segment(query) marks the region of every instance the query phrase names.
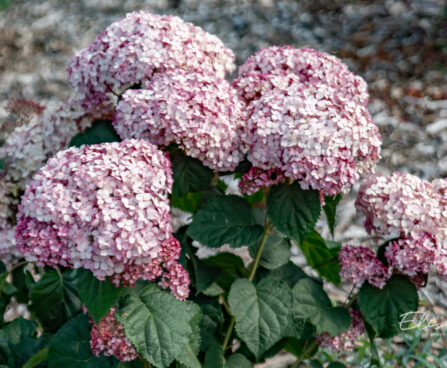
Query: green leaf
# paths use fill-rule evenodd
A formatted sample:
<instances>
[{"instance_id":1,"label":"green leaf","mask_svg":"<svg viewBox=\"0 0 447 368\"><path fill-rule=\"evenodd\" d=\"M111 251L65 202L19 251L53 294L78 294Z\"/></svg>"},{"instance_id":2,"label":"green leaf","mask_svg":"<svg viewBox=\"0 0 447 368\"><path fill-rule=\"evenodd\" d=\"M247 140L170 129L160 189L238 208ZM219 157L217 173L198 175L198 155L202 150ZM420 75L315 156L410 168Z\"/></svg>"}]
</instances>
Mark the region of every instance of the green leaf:
<instances>
[{"instance_id":1,"label":"green leaf","mask_svg":"<svg viewBox=\"0 0 447 368\"><path fill-rule=\"evenodd\" d=\"M200 160L186 156L182 151L176 150L170 154L172 165L173 175L174 181L172 193L175 196L181 197L187 195L188 192L197 192L208 188L210 185L214 175L212 170L209 168L204 166Z\"/></svg>"},{"instance_id":2,"label":"green leaf","mask_svg":"<svg viewBox=\"0 0 447 368\"><path fill-rule=\"evenodd\" d=\"M60 274L55 270L51 270L43 275L40 281L34 285L30 293L31 304L29 308L32 314L38 318L44 328L45 331L54 332L66 321L80 312L81 308L81 302L79 299L76 288L73 281L75 276L75 271L67 270Z\"/></svg>"},{"instance_id":3,"label":"green leaf","mask_svg":"<svg viewBox=\"0 0 447 368\"><path fill-rule=\"evenodd\" d=\"M370 341L371 357L371 367L372 367L376 366L381 367L381 363L380 358L375 341L375 333L372 327L369 323L365 321L365 330L367 334Z\"/></svg>"},{"instance_id":4,"label":"green leaf","mask_svg":"<svg viewBox=\"0 0 447 368\"><path fill-rule=\"evenodd\" d=\"M204 296L200 296L193 301L199 305L202 312L202 319L200 323L201 345L199 350L205 351L212 345L221 343L223 328L224 317L222 311L222 307L216 298L212 298Z\"/></svg>"},{"instance_id":5,"label":"green leaf","mask_svg":"<svg viewBox=\"0 0 447 368\"><path fill-rule=\"evenodd\" d=\"M13 293L16 299L19 303L27 304L29 300L29 294L35 283L34 279L29 271L24 268L28 265L25 264L21 266L16 268L12 271L12 281L17 290Z\"/></svg>"},{"instance_id":6,"label":"green leaf","mask_svg":"<svg viewBox=\"0 0 447 368\"><path fill-rule=\"evenodd\" d=\"M301 279L292 290L293 296L293 314L294 318L306 319L315 325L317 333L328 332L333 336L337 335L347 330L351 323L351 318L348 310L342 307L333 307L331 302L326 293L320 285L310 279Z\"/></svg>"},{"instance_id":7,"label":"green leaf","mask_svg":"<svg viewBox=\"0 0 447 368\"><path fill-rule=\"evenodd\" d=\"M237 353L236 354L230 355L226 360L225 368L251 368L254 366L253 365L244 355Z\"/></svg>"},{"instance_id":8,"label":"green leaf","mask_svg":"<svg viewBox=\"0 0 447 368\"><path fill-rule=\"evenodd\" d=\"M343 364L339 362L333 362L329 364L326 368L347 368L346 365Z\"/></svg>"},{"instance_id":9,"label":"green leaf","mask_svg":"<svg viewBox=\"0 0 447 368\"><path fill-rule=\"evenodd\" d=\"M266 243L263 251L261 255L260 264L263 267L270 270L278 268L289 262L291 254L290 251L290 241L279 234L272 234L267 237ZM249 251L252 258L254 258L259 245L257 243L253 243L249 248Z\"/></svg>"},{"instance_id":10,"label":"green leaf","mask_svg":"<svg viewBox=\"0 0 447 368\"><path fill-rule=\"evenodd\" d=\"M90 336L91 324L87 315L81 314L71 320L61 327L52 340L50 345L48 357L48 368L110 368L114 366L114 359L102 356L98 358L93 354L90 348Z\"/></svg>"},{"instance_id":11,"label":"green leaf","mask_svg":"<svg viewBox=\"0 0 447 368\"><path fill-rule=\"evenodd\" d=\"M174 207L190 213L195 213L198 207L202 200L203 196L203 192L199 192L193 193L190 192L185 195L180 197L172 195L171 198L171 205Z\"/></svg>"},{"instance_id":12,"label":"green leaf","mask_svg":"<svg viewBox=\"0 0 447 368\"><path fill-rule=\"evenodd\" d=\"M275 278L286 282L289 287L292 288L295 286L298 281L304 278L308 278L308 275L299 267L290 261L282 266L267 273L265 277L270 278ZM262 276L262 272L258 272Z\"/></svg>"},{"instance_id":13,"label":"green leaf","mask_svg":"<svg viewBox=\"0 0 447 368\"><path fill-rule=\"evenodd\" d=\"M243 198L232 195L230 196L219 196L211 198L202 208L198 210L187 232L190 237L209 247L219 247L225 244L229 244L235 248L251 244L255 242L259 239L263 232L262 226L256 224L250 205Z\"/></svg>"},{"instance_id":14,"label":"green leaf","mask_svg":"<svg viewBox=\"0 0 447 368\"><path fill-rule=\"evenodd\" d=\"M310 363L309 367L312 368L323 368L323 366L318 360L314 359L310 362Z\"/></svg>"},{"instance_id":15,"label":"green leaf","mask_svg":"<svg viewBox=\"0 0 447 368\"><path fill-rule=\"evenodd\" d=\"M254 285L247 279L240 279L235 281L231 288L228 299L231 314L235 317L237 334L247 345L254 354L258 358L276 342L281 339L288 326L290 320L289 316L289 312L292 306L292 297L291 292L286 283L273 279L268 279L261 281L258 285Z\"/></svg>"},{"instance_id":16,"label":"green leaf","mask_svg":"<svg viewBox=\"0 0 447 368\"><path fill-rule=\"evenodd\" d=\"M221 346L219 345L212 345L206 352L204 361L203 368L224 368L225 366L225 362L224 353Z\"/></svg>"},{"instance_id":17,"label":"green leaf","mask_svg":"<svg viewBox=\"0 0 447 368\"><path fill-rule=\"evenodd\" d=\"M115 315L119 322L124 326L125 334L135 347L139 354L153 365L161 367L168 367L172 362L183 350L191 339L193 333L190 322L194 317L194 311L190 304L178 300L168 292L162 290L154 284L150 284L137 291L130 289L119 302L119 308Z\"/></svg>"},{"instance_id":18,"label":"green leaf","mask_svg":"<svg viewBox=\"0 0 447 368\"><path fill-rule=\"evenodd\" d=\"M94 277L91 271L82 269L78 270L79 279L76 285L81 301L87 308L93 320L97 323L104 317L117 302L121 293L122 289L121 287L117 287L111 283L109 279L101 281Z\"/></svg>"},{"instance_id":19,"label":"green leaf","mask_svg":"<svg viewBox=\"0 0 447 368\"><path fill-rule=\"evenodd\" d=\"M192 335L189 342L180 354L175 358L184 365L189 368L201 368L201 364L197 358L197 354L199 353L201 340L200 329L200 323L202 319L202 313L200 308L198 305L191 302L185 302L189 304L192 309L192 317L189 322L192 330Z\"/></svg>"},{"instance_id":20,"label":"green leaf","mask_svg":"<svg viewBox=\"0 0 447 368\"><path fill-rule=\"evenodd\" d=\"M358 304L361 312L364 318L373 328L379 337L388 338L397 334L401 331L399 325L402 319L402 315L408 312L416 311L418 306L418 296L416 288L408 278L402 275L394 275L388 280L383 289L379 289L373 286L368 283L364 283L359 292Z\"/></svg>"},{"instance_id":21,"label":"green leaf","mask_svg":"<svg viewBox=\"0 0 447 368\"><path fill-rule=\"evenodd\" d=\"M308 265L316 269L320 276L337 285L341 283L340 272L340 266L337 258L340 247L337 246L332 248L328 248L323 238L315 231L311 231L299 246L306 258Z\"/></svg>"},{"instance_id":22,"label":"green leaf","mask_svg":"<svg viewBox=\"0 0 447 368\"><path fill-rule=\"evenodd\" d=\"M319 195L318 191L312 190L302 190L297 182L291 184L283 183L271 188L267 197L267 212L273 224L279 231L298 244L302 242L306 236L314 227L320 215L321 209Z\"/></svg>"},{"instance_id":23,"label":"green leaf","mask_svg":"<svg viewBox=\"0 0 447 368\"><path fill-rule=\"evenodd\" d=\"M323 209L325 213L329 229L333 238L334 237L334 233L336 218L336 208L342 197L341 193L336 195L337 196L325 196L325 204L323 208Z\"/></svg>"},{"instance_id":24,"label":"green leaf","mask_svg":"<svg viewBox=\"0 0 447 368\"><path fill-rule=\"evenodd\" d=\"M112 124L110 120L99 120L94 122L92 126L86 129L85 132L78 134L72 138L69 144L69 147L80 147L83 145L90 145L108 142L117 142L121 141Z\"/></svg>"},{"instance_id":25,"label":"green leaf","mask_svg":"<svg viewBox=\"0 0 447 368\"><path fill-rule=\"evenodd\" d=\"M31 321L22 318L18 318L4 326L0 331L0 364L4 364L11 368L22 367L27 361L31 357L38 351L45 347L48 341L48 335L42 335L39 339L35 337L36 333L36 329L34 325Z\"/></svg>"},{"instance_id":26,"label":"green leaf","mask_svg":"<svg viewBox=\"0 0 447 368\"><path fill-rule=\"evenodd\" d=\"M28 359L28 361L24 364L22 368L33 368L40 364L48 359L49 347L42 349Z\"/></svg>"},{"instance_id":27,"label":"green leaf","mask_svg":"<svg viewBox=\"0 0 447 368\"><path fill-rule=\"evenodd\" d=\"M5 169L4 164L5 158L1 158L3 159L0 159L0 170L4 171Z\"/></svg>"}]
</instances>

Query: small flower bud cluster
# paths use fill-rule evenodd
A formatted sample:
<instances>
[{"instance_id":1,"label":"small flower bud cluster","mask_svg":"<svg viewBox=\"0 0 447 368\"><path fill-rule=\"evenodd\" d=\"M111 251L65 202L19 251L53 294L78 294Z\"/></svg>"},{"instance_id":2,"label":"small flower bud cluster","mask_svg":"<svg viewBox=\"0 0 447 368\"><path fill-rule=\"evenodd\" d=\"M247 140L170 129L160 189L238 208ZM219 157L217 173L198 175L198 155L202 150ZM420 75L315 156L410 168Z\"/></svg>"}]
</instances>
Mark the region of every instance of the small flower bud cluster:
<instances>
[{"instance_id":1,"label":"small flower bud cluster","mask_svg":"<svg viewBox=\"0 0 447 368\"><path fill-rule=\"evenodd\" d=\"M121 138L126 139L134 138L139 139L146 139L157 145L167 146L172 143L176 144L188 155L202 161L205 166L221 171L234 170L243 157L243 146L241 140L241 136L244 119L244 106L233 89L226 80L209 73L203 72L198 73L180 70L155 75L142 89L128 89L123 95L117 106L117 110L114 119L114 127Z\"/></svg>"},{"instance_id":2,"label":"small flower bud cluster","mask_svg":"<svg viewBox=\"0 0 447 368\"><path fill-rule=\"evenodd\" d=\"M335 351L353 351L355 344L356 340L365 332L365 327L363 319L360 313L356 310L350 309L350 313L352 321L351 325L347 331L334 337L333 337L327 332L317 335L316 339L319 346Z\"/></svg>"},{"instance_id":3,"label":"small flower bud cluster","mask_svg":"<svg viewBox=\"0 0 447 368\"><path fill-rule=\"evenodd\" d=\"M366 82L360 77L353 74L341 60L329 54L306 48L302 49L296 49L290 46L274 46L261 50L249 58L238 70L238 75L233 83L245 101L250 102L275 89L285 90L291 83L298 83L311 85L322 84L331 87L338 95L367 107L369 96Z\"/></svg>"},{"instance_id":4,"label":"small flower bud cluster","mask_svg":"<svg viewBox=\"0 0 447 368\"><path fill-rule=\"evenodd\" d=\"M437 179L432 183L408 174L395 173L389 177L379 175L371 176L365 179L360 188L356 206L359 213L365 216L365 227L367 231L385 239L398 238L398 240L391 242L386 249L386 257L397 273L402 273L414 278L428 273L430 266L434 265L441 276L447 276L445 264L447 260L447 198L445 190L447 186L447 179Z\"/></svg>"},{"instance_id":5,"label":"small flower bud cluster","mask_svg":"<svg viewBox=\"0 0 447 368\"><path fill-rule=\"evenodd\" d=\"M134 85L139 85L151 79L155 73L170 70L185 69L189 71L208 71L222 78L234 69L234 54L216 37L205 32L201 29L174 16L164 16L152 14L148 12L136 12L130 14L106 28L89 47L80 51L74 56L68 69L70 83L78 95L82 98L87 109L109 100L106 94L113 93L120 94L127 88Z\"/></svg>"},{"instance_id":6,"label":"small flower bud cluster","mask_svg":"<svg viewBox=\"0 0 447 368\"><path fill-rule=\"evenodd\" d=\"M115 284L132 285L139 278L154 281L161 276L163 285L170 287L174 295L181 299L187 298L189 279L186 273L176 262L180 254L180 244L171 236L170 211L168 195L172 188L173 179L169 159L153 145L144 141L130 140L117 143L106 143L69 149L58 153L35 176L25 191L19 208L16 240L19 248L29 261L35 261L42 265L59 265L77 268L81 267L91 270L96 277L102 280L108 275Z\"/></svg>"},{"instance_id":7,"label":"small flower bud cluster","mask_svg":"<svg viewBox=\"0 0 447 368\"><path fill-rule=\"evenodd\" d=\"M366 281L378 288L382 289L387 281L391 276L390 270L375 256L373 251L367 247L347 245L342 247L338 255L341 270L340 275L343 280L356 286L359 287Z\"/></svg>"},{"instance_id":8,"label":"small flower bud cluster","mask_svg":"<svg viewBox=\"0 0 447 368\"><path fill-rule=\"evenodd\" d=\"M381 139L377 127L373 122L370 115L365 107L342 96L331 87L323 84L314 84L293 83L285 89L273 88L248 104L248 117L244 141L250 148L247 159L255 166L267 170L276 168L283 172L285 176L293 180L298 180L303 189L311 188L322 191L326 196L348 191L359 178L359 174L372 172L380 156Z\"/></svg>"},{"instance_id":9,"label":"small flower bud cluster","mask_svg":"<svg viewBox=\"0 0 447 368\"><path fill-rule=\"evenodd\" d=\"M261 189L265 189L273 185L275 185L285 180L284 174L280 170L276 169L263 170L263 169L255 167L251 167L249 171L243 175L239 183L239 187L242 193L247 195L251 195L255 193Z\"/></svg>"},{"instance_id":10,"label":"small flower bud cluster","mask_svg":"<svg viewBox=\"0 0 447 368\"><path fill-rule=\"evenodd\" d=\"M96 325L92 320L93 326L91 332L90 348L94 354L99 358L102 352L106 356L114 356L121 361L131 361L137 359L138 355L134 347L125 335L124 328L116 319L114 315L116 308L111 308L110 312Z\"/></svg>"}]
</instances>

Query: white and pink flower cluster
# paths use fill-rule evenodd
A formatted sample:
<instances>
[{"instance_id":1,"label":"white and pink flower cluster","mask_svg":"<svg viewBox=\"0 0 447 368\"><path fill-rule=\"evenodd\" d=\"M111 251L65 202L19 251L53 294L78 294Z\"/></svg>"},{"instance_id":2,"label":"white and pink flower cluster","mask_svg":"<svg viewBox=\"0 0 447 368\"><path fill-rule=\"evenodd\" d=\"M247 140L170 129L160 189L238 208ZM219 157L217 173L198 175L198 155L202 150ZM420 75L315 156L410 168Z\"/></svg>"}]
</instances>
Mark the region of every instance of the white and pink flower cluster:
<instances>
[{"instance_id":1,"label":"white and pink flower cluster","mask_svg":"<svg viewBox=\"0 0 447 368\"><path fill-rule=\"evenodd\" d=\"M360 188L356 205L358 212L365 217L364 224L368 232L390 242L385 249L384 255L390 267L387 267L375 257L373 251L367 248L347 246L342 248L339 254L339 259L341 267L341 275L346 281L359 284L366 280L378 287L384 287L381 283L374 282L370 280L382 272L384 277L389 277L393 273L399 273L407 275L417 287L421 287L425 282L425 277L433 265L440 276L447 277L447 198L446 193L447 179L437 179L432 182L425 181L415 176L396 172L392 176L372 175L366 178Z\"/></svg>"},{"instance_id":2,"label":"white and pink flower cluster","mask_svg":"<svg viewBox=\"0 0 447 368\"><path fill-rule=\"evenodd\" d=\"M128 89L118 104L113 123L118 134L124 139L136 138L141 139L146 139L159 146L167 146L172 143L177 144L187 155L201 160L204 165L216 170L223 171L233 170L243 158L244 151L241 139L242 130L244 126L244 107L236 93L229 83L224 79L208 72L193 72L185 70L178 70L157 74L140 89Z\"/></svg>"},{"instance_id":3,"label":"white and pink flower cluster","mask_svg":"<svg viewBox=\"0 0 447 368\"><path fill-rule=\"evenodd\" d=\"M35 172L43 166L49 158L59 151L68 147L69 143L74 136L89 127L93 121L110 116L110 105L100 105L89 113L84 111L79 100L72 99L56 103L52 103L30 114L29 105L34 106L35 102L19 99L20 103L14 110L18 124L7 137L5 143L0 149L0 157L5 159L4 163L10 180L23 187L30 181Z\"/></svg>"},{"instance_id":4,"label":"white and pink flower cluster","mask_svg":"<svg viewBox=\"0 0 447 368\"><path fill-rule=\"evenodd\" d=\"M347 331L338 335L333 337L327 332L320 334L316 336L317 343L322 347L335 351L345 350L346 351L353 351L355 344L356 340L365 332L365 327L363 319L361 313L353 309L349 310L351 317L351 325Z\"/></svg>"},{"instance_id":5,"label":"white and pink flower cluster","mask_svg":"<svg viewBox=\"0 0 447 368\"><path fill-rule=\"evenodd\" d=\"M236 92L225 79L225 74L235 69L233 53L216 37L176 17L154 15L147 12L130 13L123 19L112 24L88 47L75 55L68 70L70 82L87 111L102 103L110 101L110 95L119 96L113 121L115 129L122 139L145 139L161 147L175 142L189 156L200 159L206 166L219 171L233 170L242 159L245 151L241 139L245 118L244 105Z\"/></svg>"},{"instance_id":6,"label":"white and pink flower cluster","mask_svg":"<svg viewBox=\"0 0 447 368\"><path fill-rule=\"evenodd\" d=\"M447 276L446 268L447 258L447 198L445 190L447 186L447 179L437 179L432 182L428 182L410 174L395 173L391 176L376 175L368 177L361 185L358 198L356 203L357 209L365 218L365 226L368 232L385 239L399 238L389 243L385 254L389 262L397 271L412 277L421 274L427 274L431 266L435 267L441 276Z\"/></svg>"},{"instance_id":7,"label":"white and pink flower cluster","mask_svg":"<svg viewBox=\"0 0 447 368\"><path fill-rule=\"evenodd\" d=\"M338 255L341 270L340 273L341 278L345 281L359 287L366 281L378 288L383 288L386 282L391 276L390 270L378 259L376 257L373 251L367 247L359 246L345 245L340 251Z\"/></svg>"},{"instance_id":8,"label":"white and pink flower cluster","mask_svg":"<svg viewBox=\"0 0 447 368\"><path fill-rule=\"evenodd\" d=\"M138 355L134 347L125 335L124 327L117 321L114 315L116 308L111 308L108 314L96 325L92 320L93 326L91 332L90 348L94 354L99 358L102 352L106 356L114 356L121 361L131 361L137 359Z\"/></svg>"},{"instance_id":9,"label":"white and pink flower cluster","mask_svg":"<svg viewBox=\"0 0 447 368\"><path fill-rule=\"evenodd\" d=\"M162 286L171 288L172 293L181 300L188 296L189 277L187 273L176 261L180 255L180 245L171 235L169 196L173 182L169 159L154 146L144 141L129 140L118 143L107 143L70 149L60 152L48 161L47 165L38 172L25 191L19 209L16 239L19 247L29 261L34 261L46 265L59 265L76 268L81 267L91 270L97 278L102 279L108 276L115 284L132 285L138 279L155 280L159 278Z\"/></svg>"},{"instance_id":10,"label":"white and pink flower cluster","mask_svg":"<svg viewBox=\"0 0 447 368\"><path fill-rule=\"evenodd\" d=\"M335 57L309 49L296 49L289 47L270 47L249 58L241 68L233 84L247 104L247 121L243 141L249 147L248 158L253 165L264 170L277 169L283 172L287 178L299 181L303 189L311 188L322 191L326 196L348 191L359 178L359 174L372 172L380 156L381 139L378 130L366 108L368 97L365 81L350 72L345 65Z\"/></svg>"}]
</instances>

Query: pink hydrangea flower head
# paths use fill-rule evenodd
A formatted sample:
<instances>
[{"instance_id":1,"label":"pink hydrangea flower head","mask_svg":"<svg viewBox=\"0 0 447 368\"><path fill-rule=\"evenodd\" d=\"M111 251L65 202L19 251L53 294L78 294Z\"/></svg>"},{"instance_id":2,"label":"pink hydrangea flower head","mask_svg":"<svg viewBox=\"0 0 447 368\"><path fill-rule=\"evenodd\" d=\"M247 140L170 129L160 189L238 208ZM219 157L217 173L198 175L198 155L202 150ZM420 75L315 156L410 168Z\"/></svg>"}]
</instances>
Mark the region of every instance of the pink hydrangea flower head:
<instances>
[{"instance_id":1,"label":"pink hydrangea flower head","mask_svg":"<svg viewBox=\"0 0 447 368\"><path fill-rule=\"evenodd\" d=\"M102 352L106 356L113 356L122 361L131 361L137 359L138 355L134 347L125 335L124 328L117 320L114 315L116 308L111 308L110 312L96 324L92 321L93 325L91 332L90 347L93 353L99 358Z\"/></svg>"},{"instance_id":2,"label":"pink hydrangea flower head","mask_svg":"<svg viewBox=\"0 0 447 368\"><path fill-rule=\"evenodd\" d=\"M280 170L276 169L263 170L263 169L255 167L251 167L248 172L243 175L239 183L239 187L242 193L247 195L251 195L255 193L261 189L265 189L269 187L285 180L284 174Z\"/></svg>"},{"instance_id":3,"label":"pink hydrangea flower head","mask_svg":"<svg viewBox=\"0 0 447 368\"><path fill-rule=\"evenodd\" d=\"M179 243L171 240L170 209L168 195L171 191L173 182L170 162L166 156L149 142L136 140L69 148L58 153L35 176L26 189L19 209L16 236L18 247L29 261L35 261L41 265L58 265L89 269L99 280L109 276L115 284L131 285L139 278L154 281L166 273L174 294L188 295L171 278L179 275L184 283L188 281L180 271L171 275L172 264L179 256ZM166 253L166 248L171 249L168 257Z\"/></svg>"},{"instance_id":4,"label":"pink hydrangea flower head","mask_svg":"<svg viewBox=\"0 0 447 368\"><path fill-rule=\"evenodd\" d=\"M318 344L322 347L324 347L334 351L354 351L355 343L360 336L364 333L365 329L364 322L362 316L358 311L351 309L349 310L351 317L352 321L351 325L347 331L338 335L333 337L327 332L317 335L316 339Z\"/></svg>"},{"instance_id":5,"label":"pink hydrangea flower head","mask_svg":"<svg viewBox=\"0 0 447 368\"><path fill-rule=\"evenodd\" d=\"M390 243L385 250L385 255L390 265L401 273L413 277L419 274L428 274L430 267L434 264L438 250L435 237L427 233L421 233L415 238L401 238Z\"/></svg>"},{"instance_id":6,"label":"pink hydrangea flower head","mask_svg":"<svg viewBox=\"0 0 447 368\"><path fill-rule=\"evenodd\" d=\"M233 170L242 159L244 148L241 141L242 127L245 120L244 106L231 86L226 80L209 73L195 73L182 70L157 74L143 89L134 90L130 89L125 92L117 106L117 110L113 122L117 133L124 139L134 138L139 139L146 139L155 144L167 146L172 143L176 144L188 155L202 161L204 165L216 170L223 171Z\"/></svg>"},{"instance_id":7,"label":"pink hydrangea flower head","mask_svg":"<svg viewBox=\"0 0 447 368\"><path fill-rule=\"evenodd\" d=\"M174 16L162 16L143 11L128 14L122 19L112 24L101 33L89 47L78 52L74 56L68 69L70 83L89 108L109 99L106 95L111 92L121 94L123 90L133 85L138 85L152 78L153 74L160 71L184 69L189 70L203 70L214 73L223 78L226 73L234 69L234 55L218 38L205 32L201 29Z\"/></svg>"},{"instance_id":8,"label":"pink hydrangea flower head","mask_svg":"<svg viewBox=\"0 0 447 368\"><path fill-rule=\"evenodd\" d=\"M342 247L339 253L338 258L341 270L340 275L343 280L359 287L363 284L364 281L368 281L372 285L378 288L382 289L387 281L391 276L390 270L378 259L375 256L373 251L367 247L347 245Z\"/></svg>"},{"instance_id":9,"label":"pink hydrangea flower head","mask_svg":"<svg viewBox=\"0 0 447 368\"><path fill-rule=\"evenodd\" d=\"M243 139L250 147L248 158L254 166L267 170L275 168L283 172L286 177L299 181L303 189L311 188L322 191L326 195L335 195L341 192L347 192L359 178L359 174L372 172L380 157L381 138L377 128L366 108L337 94L333 89L322 84L314 85L293 84L285 90L274 89L265 93L257 100L248 105L248 116L245 133Z\"/></svg>"},{"instance_id":10,"label":"pink hydrangea flower head","mask_svg":"<svg viewBox=\"0 0 447 368\"><path fill-rule=\"evenodd\" d=\"M413 175L395 172L392 176L372 175L366 178L361 185L356 203L357 211L365 217L365 227L368 232L384 238L402 238L410 237L417 238L419 233L423 232L433 235L438 243L442 244L445 237L447 225L443 214L445 210L443 197L430 182L421 179Z\"/></svg>"},{"instance_id":11,"label":"pink hydrangea flower head","mask_svg":"<svg viewBox=\"0 0 447 368\"><path fill-rule=\"evenodd\" d=\"M326 53L307 48L301 49L296 49L290 46L274 46L261 50L251 57L239 68L238 75L233 83L243 98L248 102L257 99L265 93L273 89L286 89L293 81L308 85L323 84L333 88L337 94L362 105L367 106L369 96L366 82L360 77L349 71L347 66L336 57Z\"/></svg>"}]
</instances>

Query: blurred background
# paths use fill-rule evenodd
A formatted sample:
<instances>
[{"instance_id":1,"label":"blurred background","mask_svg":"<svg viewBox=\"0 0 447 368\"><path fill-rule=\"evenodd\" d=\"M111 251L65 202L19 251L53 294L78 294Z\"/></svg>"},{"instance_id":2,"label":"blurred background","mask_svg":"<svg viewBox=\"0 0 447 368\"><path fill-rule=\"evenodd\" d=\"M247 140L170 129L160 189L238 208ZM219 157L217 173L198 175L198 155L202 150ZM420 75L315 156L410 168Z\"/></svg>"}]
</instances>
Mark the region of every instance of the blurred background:
<instances>
[{"instance_id":1,"label":"blurred background","mask_svg":"<svg viewBox=\"0 0 447 368\"><path fill-rule=\"evenodd\" d=\"M383 137L382 159L376 171L389 174L395 170L412 173L429 180L438 177L447 177L447 1L443 0L227 0L74 0L0 0L0 118L2 107L10 97L23 97L44 104L50 100L59 100L70 96L66 70L70 59L75 51L86 46L107 26L131 11L146 10L155 13L176 15L221 38L235 53L238 66L259 49L274 45L291 45L295 47L310 47L333 54L344 60L353 72L360 75L367 81L371 96L369 109ZM355 191L344 199L340 207L340 220L336 229L336 240L358 244L368 243L369 239L354 209ZM439 307L447 309L447 283L432 277L426 291ZM295 252L295 262L300 263L300 254Z\"/></svg>"}]
</instances>

